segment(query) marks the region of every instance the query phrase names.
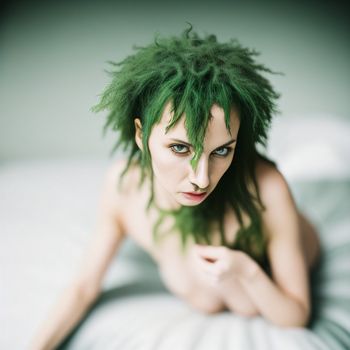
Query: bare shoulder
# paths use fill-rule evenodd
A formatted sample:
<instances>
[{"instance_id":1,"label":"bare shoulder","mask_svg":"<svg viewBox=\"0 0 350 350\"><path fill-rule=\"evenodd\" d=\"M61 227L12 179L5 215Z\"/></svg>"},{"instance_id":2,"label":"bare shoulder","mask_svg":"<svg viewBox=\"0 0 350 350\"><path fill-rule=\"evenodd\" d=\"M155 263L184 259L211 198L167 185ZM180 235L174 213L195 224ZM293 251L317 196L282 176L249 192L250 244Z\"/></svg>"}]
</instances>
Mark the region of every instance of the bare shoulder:
<instances>
[{"instance_id":1,"label":"bare shoulder","mask_svg":"<svg viewBox=\"0 0 350 350\"><path fill-rule=\"evenodd\" d=\"M126 175L122 176L127 164L127 159L118 159L111 164L107 167L103 181L102 191L101 196L101 204L102 210L108 211L111 213L115 213L120 212L120 208L122 208L124 202L127 197L133 190L137 186L135 186L137 174L137 169L135 166L131 166Z\"/></svg>"},{"instance_id":2,"label":"bare shoulder","mask_svg":"<svg viewBox=\"0 0 350 350\"><path fill-rule=\"evenodd\" d=\"M140 172L138 164L131 164L126 174L123 174L126 168L127 164L127 159L122 158L115 161L107 168L104 181L105 185L111 192L120 196L130 194L130 192L138 186L135 186L140 178Z\"/></svg>"},{"instance_id":3,"label":"bare shoulder","mask_svg":"<svg viewBox=\"0 0 350 350\"><path fill-rule=\"evenodd\" d=\"M283 232L297 232L294 230L288 230L285 228L289 225L290 228L294 227L297 220L297 209L293 197L286 179L276 166L263 159L258 159L256 166L256 173L259 193L264 209L262 216L264 224L270 238L276 234L281 235L281 228L284 227Z\"/></svg>"},{"instance_id":4,"label":"bare shoulder","mask_svg":"<svg viewBox=\"0 0 350 350\"><path fill-rule=\"evenodd\" d=\"M276 166L263 159L259 158L256 164L256 174L260 197L264 205L269 206L279 205L281 201L291 201L291 192L287 181L283 175Z\"/></svg>"}]
</instances>

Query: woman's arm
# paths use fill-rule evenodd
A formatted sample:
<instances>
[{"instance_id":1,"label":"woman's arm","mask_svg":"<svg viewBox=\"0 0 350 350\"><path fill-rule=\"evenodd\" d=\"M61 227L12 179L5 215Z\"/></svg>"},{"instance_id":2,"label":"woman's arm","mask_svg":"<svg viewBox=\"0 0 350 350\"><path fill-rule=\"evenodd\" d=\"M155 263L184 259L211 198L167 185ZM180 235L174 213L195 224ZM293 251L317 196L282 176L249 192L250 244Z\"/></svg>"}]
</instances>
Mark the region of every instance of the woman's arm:
<instances>
[{"instance_id":1,"label":"woman's arm","mask_svg":"<svg viewBox=\"0 0 350 350\"><path fill-rule=\"evenodd\" d=\"M257 264L250 274L242 275L238 278L245 290L245 291L261 315L268 320L277 325L287 327L305 327L309 321L310 309L308 303L301 297L298 294L288 290L282 286L275 283L271 279Z\"/></svg>"},{"instance_id":2,"label":"woman's arm","mask_svg":"<svg viewBox=\"0 0 350 350\"><path fill-rule=\"evenodd\" d=\"M236 305L231 311L237 312L237 300L234 292L237 287L237 282L246 295L244 309L249 309L249 312L245 311L245 315L258 313L268 320L277 325L288 327L305 327L308 321L310 310L307 302L296 293L291 292L284 288L278 285L263 271L259 265L243 252L230 250L229 248L212 246L197 246L197 254L202 257L201 266L202 271L206 274L208 282L217 289L227 306L231 309L230 304Z\"/></svg>"},{"instance_id":3,"label":"woman's arm","mask_svg":"<svg viewBox=\"0 0 350 350\"><path fill-rule=\"evenodd\" d=\"M47 350L56 348L61 342L78 323L99 295L101 285L104 275L124 236L122 226L120 222L118 206L120 198L117 193L117 181L120 168L119 164L108 171L99 207L98 219L95 233L83 258L79 269L77 273L70 284L59 298L51 311L39 329L30 346L31 350Z\"/></svg>"},{"instance_id":4,"label":"woman's arm","mask_svg":"<svg viewBox=\"0 0 350 350\"><path fill-rule=\"evenodd\" d=\"M292 327L302 327L307 324L310 313L310 307L308 273L303 252L298 216L290 191L282 175L276 169L265 169L260 178L260 184L261 197L266 209L263 213L263 222L265 231L269 239L268 252L272 273L272 279L261 269L259 265L243 252L235 251L222 247L198 247L198 253L202 258L202 266L220 291L223 299L229 300L238 280L256 310L264 317L277 325ZM206 259L211 259L209 263Z\"/></svg>"},{"instance_id":5,"label":"woman's arm","mask_svg":"<svg viewBox=\"0 0 350 350\"><path fill-rule=\"evenodd\" d=\"M63 293L56 302L54 306L47 316L45 320L41 325L30 345L29 350L44 350L55 349L81 319L95 299L90 296L87 296L84 290L79 290L79 286L69 286Z\"/></svg>"},{"instance_id":6,"label":"woman's arm","mask_svg":"<svg viewBox=\"0 0 350 350\"><path fill-rule=\"evenodd\" d=\"M272 280L258 266L251 275L243 275L240 279L246 291L264 317L281 326L287 326L302 327L307 325L311 313L309 290L308 270L303 249L302 236L297 209L287 183L281 173L273 167L262 165L258 169L260 173L258 178L261 198L265 207L262 216L264 229L269 241L268 252L272 275Z\"/></svg>"}]
</instances>

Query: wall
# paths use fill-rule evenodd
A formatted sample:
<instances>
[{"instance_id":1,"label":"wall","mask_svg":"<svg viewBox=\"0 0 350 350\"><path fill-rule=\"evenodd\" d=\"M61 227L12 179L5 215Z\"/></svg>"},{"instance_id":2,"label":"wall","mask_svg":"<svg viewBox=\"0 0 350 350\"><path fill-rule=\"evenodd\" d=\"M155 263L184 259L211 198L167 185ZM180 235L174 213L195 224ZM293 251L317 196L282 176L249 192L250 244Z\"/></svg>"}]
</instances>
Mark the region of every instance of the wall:
<instances>
[{"instance_id":1,"label":"wall","mask_svg":"<svg viewBox=\"0 0 350 350\"><path fill-rule=\"evenodd\" d=\"M347 118L349 114L350 69L349 30L344 6L335 2L231 1L199 2L179 1L175 2L107 1L64 1L15 1L4 3L0 29L0 160L85 157L106 158L117 136L110 133L102 139L103 114L94 115L89 108L98 101L98 95L109 80L103 69L109 68L105 61L111 60L118 61L132 52L132 45L143 45L152 41L156 32L162 35L179 34L186 26L186 22L191 22L198 34L215 33L221 42L236 36L243 44L261 52L260 60L276 71L284 72L285 76L271 76L271 82L282 95L279 106L282 115L326 114Z\"/></svg>"}]
</instances>

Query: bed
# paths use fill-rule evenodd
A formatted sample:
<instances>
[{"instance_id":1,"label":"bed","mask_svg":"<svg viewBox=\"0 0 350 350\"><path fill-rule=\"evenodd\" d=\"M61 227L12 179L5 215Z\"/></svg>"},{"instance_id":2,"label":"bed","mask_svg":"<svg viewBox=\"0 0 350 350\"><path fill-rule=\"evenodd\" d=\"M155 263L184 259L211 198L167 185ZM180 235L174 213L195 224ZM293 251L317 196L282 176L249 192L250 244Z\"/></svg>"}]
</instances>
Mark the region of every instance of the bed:
<instances>
[{"instance_id":1,"label":"bed","mask_svg":"<svg viewBox=\"0 0 350 350\"><path fill-rule=\"evenodd\" d=\"M288 179L297 203L312 220L320 231L323 250L321 261L311 276L313 310L312 321L307 329L296 328L284 329L270 324L260 317L246 318L227 312L211 315L205 315L195 311L168 292L162 283L155 264L134 242L127 239L109 269L105 278L101 295L86 316L60 347L65 350L154 349L198 350L251 349L257 350L290 349L350 349L350 122L345 119L324 115L320 116L290 116L278 119L272 128L268 154L278 161L279 167ZM25 349L38 326L44 319L51 305L69 282L88 242L95 219L96 205L105 169L112 160L89 159L13 161L0 163L0 320L1 324L0 349Z\"/></svg>"}]
</instances>

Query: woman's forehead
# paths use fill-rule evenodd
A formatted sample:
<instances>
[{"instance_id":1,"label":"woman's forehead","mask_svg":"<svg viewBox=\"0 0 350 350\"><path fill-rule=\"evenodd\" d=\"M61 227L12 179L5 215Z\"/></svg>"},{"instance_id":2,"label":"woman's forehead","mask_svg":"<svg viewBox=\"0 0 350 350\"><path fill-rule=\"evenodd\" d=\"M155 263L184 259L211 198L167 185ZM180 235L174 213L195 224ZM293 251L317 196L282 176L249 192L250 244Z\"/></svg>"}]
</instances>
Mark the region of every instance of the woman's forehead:
<instances>
[{"instance_id":1,"label":"woman's forehead","mask_svg":"<svg viewBox=\"0 0 350 350\"><path fill-rule=\"evenodd\" d=\"M214 123L224 125L226 128L225 117L225 113L224 109L217 104L214 103L211 107L209 113L209 125ZM167 102L164 107L162 115L159 122L164 128L168 128L173 120L174 114L173 105L171 102ZM235 125L239 125L239 117L238 110L232 106L230 113L230 129L234 129ZM182 129L186 129L186 119L187 117L185 113L184 113L176 124L172 126L169 130L176 128L177 129L181 127Z\"/></svg>"},{"instance_id":2,"label":"woman's forehead","mask_svg":"<svg viewBox=\"0 0 350 350\"><path fill-rule=\"evenodd\" d=\"M173 105L171 101L170 101L165 104L161 118L159 123L168 126L170 123L173 117L174 113L173 109Z\"/></svg>"},{"instance_id":3,"label":"woman's forehead","mask_svg":"<svg viewBox=\"0 0 350 350\"><path fill-rule=\"evenodd\" d=\"M207 136L222 136L231 135L237 134L239 126L239 119L238 112L233 108L231 108L229 129L227 129L224 110L223 108L216 104L213 104L210 110L209 116L209 120L208 125L206 131ZM172 121L172 119L174 114L172 102L169 102L165 105L162 116L159 122L159 126L164 130L164 134L171 135L176 135L177 139L181 137L185 139L187 137L186 116L185 112L171 128L167 128Z\"/></svg>"}]
</instances>

